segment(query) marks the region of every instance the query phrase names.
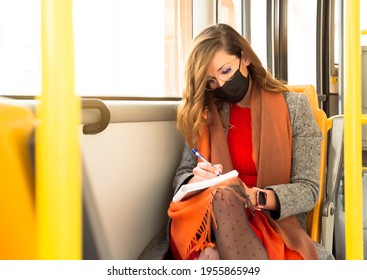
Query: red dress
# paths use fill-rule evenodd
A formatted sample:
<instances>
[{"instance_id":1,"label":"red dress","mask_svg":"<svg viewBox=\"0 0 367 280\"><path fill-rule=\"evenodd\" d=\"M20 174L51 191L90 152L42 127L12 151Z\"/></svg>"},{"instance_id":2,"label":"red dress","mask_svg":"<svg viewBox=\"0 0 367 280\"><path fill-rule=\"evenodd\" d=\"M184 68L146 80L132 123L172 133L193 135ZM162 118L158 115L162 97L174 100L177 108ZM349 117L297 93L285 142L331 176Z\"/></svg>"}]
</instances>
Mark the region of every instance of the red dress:
<instances>
[{"instance_id":1,"label":"red dress","mask_svg":"<svg viewBox=\"0 0 367 280\"><path fill-rule=\"evenodd\" d=\"M229 150L232 162L233 168L239 172L239 178L245 183L247 187L252 187L256 186L257 176L257 170L254 162L252 158L252 136L251 113L249 108L242 108L235 104L232 106L230 114L230 124L231 128L229 129L227 141L228 141ZM262 235L251 223L251 215L248 210L248 215L252 228L258 237L262 242Z\"/></svg>"},{"instance_id":2,"label":"red dress","mask_svg":"<svg viewBox=\"0 0 367 280\"><path fill-rule=\"evenodd\" d=\"M233 105L231 110L230 117L230 123L231 127L229 130L227 139L232 162L233 168L239 172L239 177L248 187L252 187L256 185L257 176L257 172L256 167L252 158L252 139L251 116L249 108L242 108L236 105Z\"/></svg>"}]
</instances>

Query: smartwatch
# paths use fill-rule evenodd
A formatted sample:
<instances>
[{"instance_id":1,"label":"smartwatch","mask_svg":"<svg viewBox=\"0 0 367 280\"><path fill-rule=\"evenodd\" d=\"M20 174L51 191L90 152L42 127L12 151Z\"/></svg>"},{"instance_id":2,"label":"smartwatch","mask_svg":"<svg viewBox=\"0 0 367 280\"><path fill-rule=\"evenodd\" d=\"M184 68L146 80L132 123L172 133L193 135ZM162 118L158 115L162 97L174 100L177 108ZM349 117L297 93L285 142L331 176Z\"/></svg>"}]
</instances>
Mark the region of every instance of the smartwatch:
<instances>
[{"instance_id":1,"label":"smartwatch","mask_svg":"<svg viewBox=\"0 0 367 280\"><path fill-rule=\"evenodd\" d=\"M265 191L258 189L256 195L256 205L266 206L264 205L266 205L267 197L267 193Z\"/></svg>"}]
</instances>

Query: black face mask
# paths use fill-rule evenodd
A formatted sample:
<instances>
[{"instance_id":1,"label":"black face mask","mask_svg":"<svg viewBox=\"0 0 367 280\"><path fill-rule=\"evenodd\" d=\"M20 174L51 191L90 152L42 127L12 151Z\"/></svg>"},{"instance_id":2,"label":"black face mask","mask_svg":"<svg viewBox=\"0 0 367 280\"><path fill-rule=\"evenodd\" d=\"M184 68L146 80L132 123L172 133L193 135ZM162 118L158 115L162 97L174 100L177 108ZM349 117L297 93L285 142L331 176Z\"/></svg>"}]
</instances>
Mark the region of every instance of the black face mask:
<instances>
[{"instance_id":1,"label":"black face mask","mask_svg":"<svg viewBox=\"0 0 367 280\"><path fill-rule=\"evenodd\" d=\"M244 77L240 71L239 69L238 69L233 76L233 78L225 83L222 87L219 87L210 92L214 97L233 104L237 103L242 100L245 96L248 90L249 86L249 77Z\"/></svg>"}]
</instances>

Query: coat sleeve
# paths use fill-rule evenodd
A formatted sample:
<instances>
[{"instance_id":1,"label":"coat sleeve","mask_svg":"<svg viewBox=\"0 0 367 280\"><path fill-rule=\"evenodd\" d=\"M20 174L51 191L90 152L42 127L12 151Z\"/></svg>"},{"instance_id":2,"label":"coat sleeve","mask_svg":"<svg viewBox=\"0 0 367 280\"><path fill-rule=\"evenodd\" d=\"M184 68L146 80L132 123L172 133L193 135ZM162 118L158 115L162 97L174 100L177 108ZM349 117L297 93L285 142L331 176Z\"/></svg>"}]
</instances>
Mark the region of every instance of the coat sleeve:
<instances>
[{"instance_id":1,"label":"coat sleeve","mask_svg":"<svg viewBox=\"0 0 367 280\"><path fill-rule=\"evenodd\" d=\"M174 194L178 191L183 184L187 182L190 178L194 176L193 173L193 169L197 164L197 159L195 155L191 152L191 150L188 145L186 141L185 143L181 160L176 172L176 174L174 178L173 183Z\"/></svg>"},{"instance_id":2,"label":"coat sleeve","mask_svg":"<svg viewBox=\"0 0 367 280\"><path fill-rule=\"evenodd\" d=\"M292 130L292 162L291 179L290 184L275 185L266 187L275 191L279 202L279 219L285 218L292 215L306 213L313 209L319 195L319 185L320 155L322 138L322 134L316 121L313 115L311 106L306 95L298 93L288 93L286 98L290 115Z\"/></svg>"}]
</instances>

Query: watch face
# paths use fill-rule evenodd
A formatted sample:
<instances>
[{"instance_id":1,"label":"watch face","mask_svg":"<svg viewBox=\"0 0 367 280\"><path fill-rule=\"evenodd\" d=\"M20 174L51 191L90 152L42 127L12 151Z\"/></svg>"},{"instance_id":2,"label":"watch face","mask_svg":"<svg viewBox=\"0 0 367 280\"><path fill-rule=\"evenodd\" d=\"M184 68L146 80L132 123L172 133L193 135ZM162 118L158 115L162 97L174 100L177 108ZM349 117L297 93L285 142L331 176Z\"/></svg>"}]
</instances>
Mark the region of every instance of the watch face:
<instances>
[{"instance_id":1,"label":"watch face","mask_svg":"<svg viewBox=\"0 0 367 280\"><path fill-rule=\"evenodd\" d=\"M260 191L258 191L258 204L261 205L266 205L266 192Z\"/></svg>"}]
</instances>

